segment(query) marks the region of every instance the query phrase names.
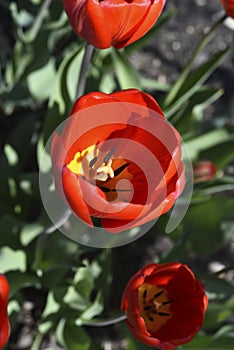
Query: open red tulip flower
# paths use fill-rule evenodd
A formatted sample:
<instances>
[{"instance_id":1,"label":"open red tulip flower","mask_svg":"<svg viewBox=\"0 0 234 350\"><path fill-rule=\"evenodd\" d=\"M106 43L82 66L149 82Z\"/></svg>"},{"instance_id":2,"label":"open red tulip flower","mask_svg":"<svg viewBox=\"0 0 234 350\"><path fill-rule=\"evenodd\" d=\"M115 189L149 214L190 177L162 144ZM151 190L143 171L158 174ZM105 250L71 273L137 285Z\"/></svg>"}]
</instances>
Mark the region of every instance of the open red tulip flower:
<instances>
[{"instance_id":1,"label":"open red tulip flower","mask_svg":"<svg viewBox=\"0 0 234 350\"><path fill-rule=\"evenodd\" d=\"M221 0L221 2L226 12L227 16L229 16L233 18L234 18L234 0Z\"/></svg>"},{"instance_id":2,"label":"open red tulip flower","mask_svg":"<svg viewBox=\"0 0 234 350\"><path fill-rule=\"evenodd\" d=\"M97 48L103 49L108 48L112 45L118 49L126 46L142 37L153 25L158 18L165 4L166 0L104 0L100 1L94 0L63 0L63 5L73 29L76 34L82 37Z\"/></svg>"},{"instance_id":3,"label":"open red tulip flower","mask_svg":"<svg viewBox=\"0 0 234 350\"><path fill-rule=\"evenodd\" d=\"M199 330L203 322L205 312L208 304L208 300L201 282L196 279L192 271L186 265L175 262L174 263L154 264L147 265L135 274L129 281L123 293L121 310L127 314L127 325L135 336L145 344L165 350L171 350L180 345L189 342Z\"/></svg>"},{"instance_id":4,"label":"open red tulip flower","mask_svg":"<svg viewBox=\"0 0 234 350\"><path fill-rule=\"evenodd\" d=\"M8 339L10 330L10 328L7 311L8 300L9 292L9 287L8 283L6 279L3 275L0 275L0 349L2 349L6 343Z\"/></svg>"},{"instance_id":5,"label":"open red tulip flower","mask_svg":"<svg viewBox=\"0 0 234 350\"><path fill-rule=\"evenodd\" d=\"M151 96L136 89L131 89L108 94L97 92L93 92L83 96L77 100L68 119L64 122L63 129L60 136L55 132L52 138L51 156L56 189L76 216L88 225L93 227L92 218L99 218L103 228L110 232L115 233L144 224L158 217L169 210L183 190L185 182L184 166L181 160L181 154L180 135L167 121L157 103Z\"/></svg>"}]
</instances>

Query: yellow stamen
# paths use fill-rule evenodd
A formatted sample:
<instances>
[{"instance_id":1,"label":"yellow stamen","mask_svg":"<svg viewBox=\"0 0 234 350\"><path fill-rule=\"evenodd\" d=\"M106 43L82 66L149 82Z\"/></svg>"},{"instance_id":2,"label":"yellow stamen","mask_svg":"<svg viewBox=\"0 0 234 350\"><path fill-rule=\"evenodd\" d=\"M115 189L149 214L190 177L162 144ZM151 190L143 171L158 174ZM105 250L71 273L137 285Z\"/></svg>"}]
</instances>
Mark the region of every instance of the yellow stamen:
<instances>
[{"instance_id":1,"label":"yellow stamen","mask_svg":"<svg viewBox=\"0 0 234 350\"><path fill-rule=\"evenodd\" d=\"M75 174L77 175L79 174L83 174L82 167L82 162L85 156L90 155L88 154L93 153L95 146L93 145L91 146L90 146L86 149L80 152L77 152L74 157L74 158L67 166L67 168Z\"/></svg>"}]
</instances>

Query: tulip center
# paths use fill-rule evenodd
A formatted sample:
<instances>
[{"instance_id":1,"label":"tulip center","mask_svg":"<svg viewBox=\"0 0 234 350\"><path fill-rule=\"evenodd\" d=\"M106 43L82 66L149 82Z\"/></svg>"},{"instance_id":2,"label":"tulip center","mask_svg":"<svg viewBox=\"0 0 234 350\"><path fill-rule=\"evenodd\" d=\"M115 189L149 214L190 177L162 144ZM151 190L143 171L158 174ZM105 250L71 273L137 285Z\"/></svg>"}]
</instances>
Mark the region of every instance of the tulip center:
<instances>
[{"instance_id":1,"label":"tulip center","mask_svg":"<svg viewBox=\"0 0 234 350\"><path fill-rule=\"evenodd\" d=\"M115 148L107 152L98 149L95 144L80 152L77 152L74 157L66 167L76 175L81 175L84 179L97 186L104 192L106 197L107 201L111 201L116 200L121 192L121 200L129 201L129 199L132 195L132 190L130 182L132 175L128 171L129 162L122 158L115 158L114 156ZM128 180L128 182L125 182L122 188L117 186L120 180Z\"/></svg>"},{"instance_id":2,"label":"tulip center","mask_svg":"<svg viewBox=\"0 0 234 350\"><path fill-rule=\"evenodd\" d=\"M139 287L138 292L138 298L140 310L140 316L144 319L147 330L152 333L157 331L171 318L172 314L171 305L173 302L173 300L169 299L167 291L157 286L145 283Z\"/></svg>"}]
</instances>

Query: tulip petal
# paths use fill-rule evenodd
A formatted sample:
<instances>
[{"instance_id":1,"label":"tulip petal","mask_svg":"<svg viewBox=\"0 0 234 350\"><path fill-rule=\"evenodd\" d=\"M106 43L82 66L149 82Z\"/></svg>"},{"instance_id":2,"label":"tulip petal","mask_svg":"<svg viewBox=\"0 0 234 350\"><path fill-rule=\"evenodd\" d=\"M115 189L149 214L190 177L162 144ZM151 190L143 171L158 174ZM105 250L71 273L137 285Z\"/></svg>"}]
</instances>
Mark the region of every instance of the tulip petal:
<instances>
[{"instance_id":1,"label":"tulip petal","mask_svg":"<svg viewBox=\"0 0 234 350\"><path fill-rule=\"evenodd\" d=\"M64 168L62 176L62 181L64 192L68 201L69 205L74 212L82 221L86 223L90 226L93 227L93 225L88 208L84 200L83 199L83 193L82 193L78 177L66 168Z\"/></svg>"},{"instance_id":2,"label":"tulip petal","mask_svg":"<svg viewBox=\"0 0 234 350\"><path fill-rule=\"evenodd\" d=\"M138 39L146 33L152 26L159 16L165 3L165 0L135 0L131 1L123 0L107 0L103 1L91 0L63 0L63 5L73 29L76 34L84 38L91 44L98 48L103 49L110 47L112 45L118 48L123 47Z\"/></svg>"}]
</instances>

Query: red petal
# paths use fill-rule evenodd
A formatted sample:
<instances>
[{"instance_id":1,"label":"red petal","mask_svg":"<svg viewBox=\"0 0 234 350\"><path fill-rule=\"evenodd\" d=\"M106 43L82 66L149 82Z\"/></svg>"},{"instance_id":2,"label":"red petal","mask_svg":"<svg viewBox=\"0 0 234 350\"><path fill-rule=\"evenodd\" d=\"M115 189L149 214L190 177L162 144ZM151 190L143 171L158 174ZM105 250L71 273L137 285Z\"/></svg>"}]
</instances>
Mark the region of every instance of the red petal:
<instances>
[{"instance_id":1,"label":"red petal","mask_svg":"<svg viewBox=\"0 0 234 350\"><path fill-rule=\"evenodd\" d=\"M142 106L144 106L153 110L163 117L164 118L165 118L163 113L161 109L155 99L150 95L146 93L144 93L136 89L125 89L127 90L123 90L112 93L111 96L117 100L118 101L136 104Z\"/></svg>"},{"instance_id":2,"label":"red petal","mask_svg":"<svg viewBox=\"0 0 234 350\"><path fill-rule=\"evenodd\" d=\"M8 302L9 292L9 285L7 280L5 276L0 274L0 292L1 304L2 302L3 306L6 306Z\"/></svg>"},{"instance_id":3,"label":"red petal","mask_svg":"<svg viewBox=\"0 0 234 350\"><path fill-rule=\"evenodd\" d=\"M7 342L8 338L9 338L10 330L10 324L9 322L7 313L6 312L3 318L1 315L0 332L0 349L2 349Z\"/></svg>"},{"instance_id":4,"label":"red petal","mask_svg":"<svg viewBox=\"0 0 234 350\"><path fill-rule=\"evenodd\" d=\"M8 318L7 309L9 293L9 285L7 280L4 275L0 275L0 348L2 349L3 347L6 343L8 339L10 330L10 326Z\"/></svg>"},{"instance_id":5,"label":"red petal","mask_svg":"<svg viewBox=\"0 0 234 350\"><path fill-rule=\"evenodd\" d=\"M89 225L89 226L93 226L89 211L87 206L84 200L83 199L83 194L81 190L79 180L77 176L66 168L64 168L62 176L62 182L65 196L69 205L73 211L81 220Z\"/></svg>"},{"instance_id":6,"label":"red petal","mask_svg":"<svg viewBox=\"0 0 234 350\"><path fill-rule=\"evenodd\" d=\"M145 209L145 206L125 203L123 202L108 202L105 198L104 193L97 187L93 185L86 181L81 181L80 183L82 191L84 194L84 198L86 202L89 207L91 215L102 218L110 218L112 221L114 217L116 220L124 218L127 220L132 220L134 219L147 209Z\"/></svg>"}]
</instances>

